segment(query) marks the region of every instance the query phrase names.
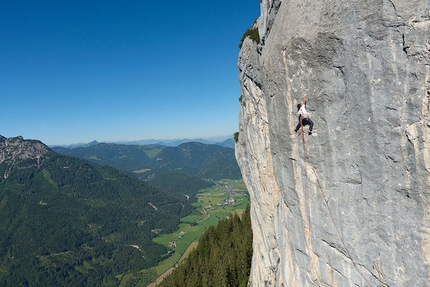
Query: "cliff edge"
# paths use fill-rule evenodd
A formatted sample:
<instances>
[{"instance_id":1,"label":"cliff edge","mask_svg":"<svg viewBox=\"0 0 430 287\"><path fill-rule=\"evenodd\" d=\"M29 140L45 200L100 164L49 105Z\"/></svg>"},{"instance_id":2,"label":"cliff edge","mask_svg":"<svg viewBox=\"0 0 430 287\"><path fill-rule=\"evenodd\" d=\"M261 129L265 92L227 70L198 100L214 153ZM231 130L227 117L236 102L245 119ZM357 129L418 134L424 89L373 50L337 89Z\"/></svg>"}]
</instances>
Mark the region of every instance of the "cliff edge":
<instances>
[{"instance_id":1,"label":"cliff edge","mask_svg":"<svg viewBox=\"0 0 430 287\"><path fill-rule=\"evenodd\" d=\"M375 1L345 0L312 1L306 0L260 0L261 15L255 24L261 37L258 43L248 38L243 41L238 63L242 97L239 115L239 132L236 147L236 156L251 196L251 214L254 239L253 246L254 252L249 286L430 286L430 2L426 0L379 0ZM297 104L303 102L303 93L308 93L307 108L315 125L313 135L295 133Z\"/></svg>"}]
</instances>

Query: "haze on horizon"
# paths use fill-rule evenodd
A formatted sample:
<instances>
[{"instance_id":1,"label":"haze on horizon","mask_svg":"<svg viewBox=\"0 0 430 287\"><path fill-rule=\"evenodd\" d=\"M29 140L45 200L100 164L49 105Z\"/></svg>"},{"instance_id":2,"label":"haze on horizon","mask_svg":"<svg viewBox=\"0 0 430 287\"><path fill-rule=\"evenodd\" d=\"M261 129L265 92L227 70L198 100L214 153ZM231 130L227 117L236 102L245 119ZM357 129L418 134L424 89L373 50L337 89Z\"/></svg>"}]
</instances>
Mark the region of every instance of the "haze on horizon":
<instances>
[{"instance_id":1,"label":"haze on horizon","mask_svg":"<svg viewBox=\"0 0 430 287\"><path fill-rule=\"evenodd\" d=\"M259 2L255 0L219 1L172 1L168 2L142 1L75 1L67 3L52 1L27 1L11 2L2 4L0 28L2 36L0 47L0 68L2 108L0 134L6 137L22 136L27 139L37 139L49 145L60 145L91 141L110 142L158 139L206 138L231 135L236 131L240 92L237 71L238 45L243 34L259 15Z\"/></svg>"}]
</instances>

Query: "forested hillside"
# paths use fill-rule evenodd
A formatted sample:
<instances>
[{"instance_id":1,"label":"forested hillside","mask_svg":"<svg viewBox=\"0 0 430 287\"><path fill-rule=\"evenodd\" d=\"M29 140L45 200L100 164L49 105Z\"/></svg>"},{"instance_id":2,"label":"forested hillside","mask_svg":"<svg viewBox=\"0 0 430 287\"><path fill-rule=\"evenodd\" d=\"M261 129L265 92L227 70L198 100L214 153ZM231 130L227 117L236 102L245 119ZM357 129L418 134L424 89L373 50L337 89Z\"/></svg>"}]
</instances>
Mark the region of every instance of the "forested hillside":
<instances>
[{"instance_id":1,"label":"forested hillside","mask_svg":"<svg viewBox=\"0 0 430 287\"><path fill-rule=\"evenodd\" d=\"M136 175L145 180L151 180L151 178L146 178L140 173L153 169L162 170L176 171L204 179L218 180L223 178L240 179L241 173L234 154L234 149L211 144L206 144L195 142L188 142L175 147L169 147L157 145L123 145L103 143L86 147L71 148L57 147L53 148L53 150L60 153L74 156L88 160L103 165L109 165L122 170L129 171L133 171Z\"/></svg>"},{"instance_id":2,"label":"forested hillside","mask_svg":"<svg viewBox=\"0 0 430 287\"><path fill-rule=\"evenodd\" d=\"M215 287L224 286L237 286L246 287L249 278L252 256L252 233L250 215L250 209L249 205L241 218L234 212L229 219L224 219L220 221L216 227L210 227L202 236L197 247L189 256L167 279L162 282L161 287L172 287L185 286L190 287L211 286Z\"/></svg>"},{"instance_id":3,"label":"forested hillside","mask_svg":"<svg viewBox=\"0 0 430 287\"><path fill-rule=\"evenodd\" d=\"M172 170L179 169L183 172L203 178L206 178L218 180L224 178L238 179L241 178L240 170L235 158L234 149L222 147L217 145L210 145L194 142L181 144L177 147L166 147L158 154L150 160L149 165L153 168L160 168Z\"/></svg>"},{"instance_id":4,"label":"forested hillside","mask_svg":"<svg viewBox=\"0 0 430 287\"><path fill-rule=\"evenodd\" d=\"M215 183L178 171L174 170L158 169L151 169L151 170L138 174L137 176L142 179L148 182L152 186L172 195L177 195L188 198L190 202L195 202L197 199L196 195L199 190L215 185Z\"/></svg>"},{"instance_id":5,"label":"forested hillside","mask_svg":"<svg viewBox=\"0 0 430 287\"><path fill-rule=\"evenodd\" d=\"M72 148L58 147L54 147L51 149L61 154L74 156L94 162L101 165L109 165L118 169L128 171L133 171L138 169L147 167L147 164L151 157L161 151L161 146L151 145L121 145L110 143L99 143L94 145Z\"/></svg>"},{"instance_id":6,"label":"forested hillside","mask_svg":"<svg viewBox=\"0 0 430 287\"><path fill-rule=\"evenodd\" d=\"M185 197L171 197L135 178L108 166L98 166L74 157L65 156L52 152L48 152L41 157L24 159L19 164L15 155L11 161L0 160L0 257L0 286L118 286L119 282L117 275L152 266L164 258L167 251L165 247L152 241L156 233L171 232L177 228L180 218L190 213L191 207ZM31 155L30 148L22 154Z\"/></svg>"}]
</instances>

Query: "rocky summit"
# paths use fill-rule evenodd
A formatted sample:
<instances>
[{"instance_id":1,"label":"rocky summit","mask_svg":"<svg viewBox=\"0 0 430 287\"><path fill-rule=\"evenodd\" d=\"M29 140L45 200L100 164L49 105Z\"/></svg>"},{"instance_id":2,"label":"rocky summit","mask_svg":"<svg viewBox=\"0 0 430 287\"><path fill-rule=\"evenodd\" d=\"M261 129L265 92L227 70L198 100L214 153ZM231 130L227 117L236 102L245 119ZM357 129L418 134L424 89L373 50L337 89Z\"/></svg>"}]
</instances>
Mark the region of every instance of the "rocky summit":
<instances>
[{"instance_id":1,"label":"rocky summit","mask_svg":"<svg viewBox=\"0 0 430 287\"><path fill-rule=\"evenodd\" d=\"M258 29L259 39L244 38L238 60L241 100L236 156L251 196L251 213L254 241L250 286L430 286L430 2L426 0L330 0L320 1L298 0L260 0L261 14L251 29ZM313 134L308 136L308 126L297 133L293 130L297 124L297 104L302 103L307 93L307 109L314 124Z\"/></svg>"},{"instance_id":2,"label":"rocky summit","mask_svg":"<svg viewBox=\"0 0 430 287\"><path fill-rule=\"evenodd\" d=\"M41 163L41 159L43 155L50 151L50 150L46 145L39 141L35 140L25 140L20 136L16 137L6 138L0 135L0 176L6 179L8 176L11 168L15 167L26 168L26 167L39 166Z\"/></svg>"}]
</instances>

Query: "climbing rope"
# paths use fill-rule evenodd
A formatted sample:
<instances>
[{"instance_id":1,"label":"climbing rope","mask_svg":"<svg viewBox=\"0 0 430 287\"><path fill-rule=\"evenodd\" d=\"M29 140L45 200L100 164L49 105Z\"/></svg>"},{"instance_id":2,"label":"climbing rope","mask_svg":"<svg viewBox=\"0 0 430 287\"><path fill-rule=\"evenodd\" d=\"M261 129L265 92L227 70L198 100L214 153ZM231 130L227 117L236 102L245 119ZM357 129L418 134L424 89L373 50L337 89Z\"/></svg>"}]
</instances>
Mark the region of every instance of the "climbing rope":
<instances>
[{"instance_id":1,"label":"climbing rope","mask_svg":"<svg viewBox=\"0 0 430 287\"><path fill-rule=\"evenodd\" d=\"M305 143L304 133L302 121L300 117L300 126L302 139L302 143L304 155L304 159L311 163L311 168L315 175L316 181L326 206L329 212L332 221L335 227L337 234L340 239L343 246L348 257L355 268L366 282L369 286L374 287L374 285L370 283L370 281L366 278L356 262L355 261L346 245L345 241L338 225L336 222L335 218L331 209L326 195L323 188L320 180L317 173L312 160L307 151ZM308 177L305 164L303 168L305 171L305 176Z\"/></svg>"}]
</instances>

